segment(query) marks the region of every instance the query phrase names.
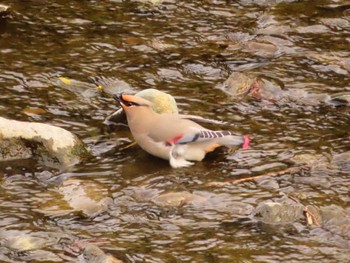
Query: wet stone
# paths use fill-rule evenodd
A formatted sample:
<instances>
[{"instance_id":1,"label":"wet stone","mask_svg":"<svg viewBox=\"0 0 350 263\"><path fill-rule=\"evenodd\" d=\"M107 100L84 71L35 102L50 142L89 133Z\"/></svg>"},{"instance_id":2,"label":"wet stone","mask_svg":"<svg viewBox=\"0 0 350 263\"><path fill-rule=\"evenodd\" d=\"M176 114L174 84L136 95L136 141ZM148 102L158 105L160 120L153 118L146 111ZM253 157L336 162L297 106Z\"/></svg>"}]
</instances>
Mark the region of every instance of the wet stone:
<instances>
[{"instance_id":1,"label":"wet stone","mask_svg":"<svg viewBox=\"0 0 350 263\"><path fill-rule=\"evenodd\" d=\"M54 244L54 240L53 239L45 238L41 236L23 231L11 230L7 231L1 231L0 234L1 242L2 246L3 246L15 251L20 252L36 250L38 249L47 247Z\"/></svg>"},{"instance_id":2,"label":"wet stone","mask_svg":"<svg viewBox=\"0 0 350 263\"><path fill-rule=\"evenodd\" d=\"M321 214L324 224L324 228L331 231L333 233L339 235L346 236L348 239L350 236L350 213L344 209L338 206L334 205L329 205L331 206L322 207L321 210Z\"/></svg>"},{"instance_id":3,"label":"wet stone","mask_svg":"<svg viewBox=\"0 0 350 263\"><path fill-rule=\"evenodd\" d=\"M290 224L302 219L304 219L304 206L300 205L291 205L274 202L268 201L269 202L262 203L258 205L254 212L255 218L259 221L266 224Z\"/></svg>"},{"instance_id":4,"label":"wet stone","mask_svg":"<svg viewBox=\"0 0 350 263\"><path fill-rule=\"evenodd\" d=\"M28 253L28 252L22 255L20 255L18 259L25 262L62 262L62 258L61 258L54 253L49 251L41 250L36 250Z\"/></svg>"},{"instance_id":5,"label":"wet stone","mask_svg":"<svg viewBox=\"0 0 350 263\"><path fill-rule=\"evenodd\" d=\"M181 205L198 203L207 202L207 198L198 195L192 194L188 192L171 192L173 193L168 193L162 194L154 198L153 197L153 202L157 204L157 205L168 206L181 206Z\"/></svg>"},{"instance_id":6,"label":"wet stone","mask_svg":"<svg viewBox=\"0 0 350 263\"><path fill-rule=\"evenodd\" d=\"M162 40L157 39L153 39L153 40L149 42L150 47L151 47L159 51L163 51L176 48L176 45L170 44Z\"/></svg>"},{"instance_id":7,"label":"wet stone","mask_svg":"<svg viewBox=\"0 0 350 263\"><path fill-rule=\"evenodd\" d=\"M331 183L328 178L324 177L316 176L311 176L309 177L298 177L294 178L294 182L298 184L303 184L325 188L329 188L331 185Z\"/></svg>"},{"instance_id":8,"label":"wet stone","mask_svg":"<svg viewBox=\"0 0 350 263\"><path fill-rule=\"evenodd\" d=\"M82 142L76 135L62 128L43 123L35 122L28 122L12 120L0 117L0 138L14 142L21 140L30 146L30 149L36 152L36 155L40 156L42 163L46 166L57 168L67 167L77 163L84 157L88 156L87 150ZM9 148L4 148L5 156L8 155L15 159L15 155L19 153L22 158L23 156L19 149L23 149L24 156L28 156L28 151L24 149L21 144L15 143L16 144L7 144L14 147L13 153Z\"/></svg>"},{"instance_id":9,"label":"wet stone","mask_svg":"<svg viewBox=\"0 0 350 263\"><path fill-rule=\"evenodd\" d=\"M183 79L183 78L182 74L178 71L173 69L160 69L158 70L158 74L161 78L168 79Z\"/></svg>"},{"instance_id":10,"label":"wet stone","mask_svg":"<svg viewBox=\"0 0 350 263\"><path fill-rule=\"evenodd\" d=\"M112 203L112 199L107 196L108 190L100 184L95 183L91 181L75 179L69 179L64 181L63 185L59 188L59 193L63 194L64 198L72 208L76 211L81 211L88 216L92 216L103 212L107 210L109 204Z\"/></svg>"},{"instance_id":11,"label":"wet stone","mask_svg":"<svg viewBox=\"0 0 350 263\"><path fill-rule=\"evenodd\" d=\"M291 27L290 26L278 25L271 25L264 28L258 29L256 33L256 34L269 35L283 35L293 31Z\"/></svg>"},{"instance_id":12,"label":"wet stone","mask_svg":"<svg viewBox=\"0 0 350 263\"><path fill-rule=\"evenodd\" d=\"M9 11L9 6L1 4L0 5L0 17Z\"/></svg>"},{"instance_id":13,"label":"wet stone","mask_svg":"<svg viewBox=\"0 0 350 263\"><path fill-rule=\"evenodd\" d=\"M331 27L333 27L339 29L349 29L350 27L350 21L346 20L348 19L338 18L324 18L320 21L325 25Z\"/></svg>"},{"instance_id":14,"label":"wet stone","mask_svg":"<svg viewBox=\"0 0 350 263\"><path fill-rule=\"evenodd\" d=\"M12 139L6 140L0 140L0 161L5 161L17 159L23 159L32 158L32 153L31 149L26 146L22 140L16 139Z\"/></svg>"},{"instance_id":15,"label":"wet stone","mask_svg":"<svg viewBox=\"0 0 350 263\"><path fill-rule=\"evenodd\" d=\"M329 32L329 28L323 25L313 25L311 26L300 27L295 30L299 33L306 34L314 33L317 34Z\"/></svg>"},{"instance_id":16,"label":"wet stone","mask_svg":"<svg viewBox=\"0 0 350 263\"><path fill-rule=\"evenodd\" d=\"M87 263L123 263L122 261L112 256L107 254L101 249L97 246L92 244L83 245L84 247L83 253L81 257L80 256L82 262Z\"/></svg>"},{"instance_id":17,"label":"wet stone","mask_svg":"<svg viewBox=\"0 0 350 263\"><path fill-rule=\"evenodd\" d=\"M48 215L61 216L73 212L84 213L82 214L88 217L93 217L107 210L109 205L114 201L108 195L108 190L101 184L88 180L82 180L71 178L65 180L59 188L58 186L57 192L51 192L51 198L41 205L40 212Z\"/></svg>"},{"instance_id":18,"label":"wet stone","mask_svg":"<svg viewBox=\"0 0 350 263\"><path fill-rule=\"evenodd\" d=\"M336 106L349 106L350 104L350 92L342 92L340 93L336 93L331 95L330 98L330 103Z\"/></svg>"},{"instance_id":19,"label":"wet stone","mask_svg":"<svg viewBox=\"0 0 350 263\"><path fill-rule=\"evenodd\" d=\"M279 189L279 184L276 179L272 178L267 178L263 179L258 179L256 180L259 186L260 186L265 189L270 189L274 190Z\"/></svg>"},{"instance_id":20,"label":"wet stone","mask_svg":"<svg viewBox=\"0 0 350 263\"><path fill-rule=\"evenodd\" d=\"M220 75L221 71L220 69L211 67L212 66L207 66L200 64L188 64L184 66L185 71L192 74L201 75L209 77L217 77Z\"/></svg>"},{"instance_id":21,"label":"wet stone","mask_svg":"<svg viewBox=\"0 0 350 263\"><path fill-rule=\"evenodd\" d=\"M250 41L243 44L243 51L246 52L253 54L257 56L264 57L272 57L276 55L278 51L278 47L272 43L259 41L252 40L254 41Z\"/></svg>"},{"instance_id":22,"label":"wet stone","mask_svg":"<svg viewBox=\"0 0 350 263\"><path fill-rule=\"evenodd\" d=\"M258 80L259 90L259 95L262 99L272 101L277 101L277 102L285 96L285 94L280 85L277 83L273 81L266 79L260 79L262 80ZM250 92L254 92L254 90Z\"/></svg>"},{"instance_id":23,"label":"wet stone","mask_svg":"<svg viewBox=\"0 0 350 263\"><path fill-rule=\"evenodd\" d=\"M349 172L350 170L350 152L346 152L339 154L335 154L333 157L331 162L334 168L342 172Z\"/></svg>"},{"instance_id":24,"label":"wet stone","mask_svg":"<svg viewBox=\"0 0 350 263\"><path fill-rule=\"evenodd\" d=\"M247 76L249 75L239 72L233 72L223 84L217 87L230 95L234 98L241 96L248 93L253 84L255 83L256 79L255 77Z\"/></svg>"},{"instance_id":25,"label":"wet stone","mask_svg":"<svg viewBox=\"0 0 350 263\"><path fill-rule=\"evenodd\" d=\"M323 156L318 155L314 154L298 154L294 156L293 156L291 160L297 164L301 165L303 164L307 164L308 166L312 166L317 163L321 160L327 161L327 159Z\"/></svg>"}]
</instances>

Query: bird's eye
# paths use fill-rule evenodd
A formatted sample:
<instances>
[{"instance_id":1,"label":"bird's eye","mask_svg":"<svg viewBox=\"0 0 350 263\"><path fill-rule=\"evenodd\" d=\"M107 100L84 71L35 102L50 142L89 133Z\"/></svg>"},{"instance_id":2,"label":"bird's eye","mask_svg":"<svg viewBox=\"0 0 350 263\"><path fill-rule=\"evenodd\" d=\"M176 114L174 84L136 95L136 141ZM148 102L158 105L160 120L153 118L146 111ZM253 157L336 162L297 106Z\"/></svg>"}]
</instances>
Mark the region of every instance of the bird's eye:
<instances>
[{"instance_id":1,"label":"bird's eye","mask_svg":"<svg viewBox=\"0 0 350 263\"><path fill-rule=\"evenodd\" d=\"M128 106L127 107L133 106L137 106L140 105L134 102L127 101L123 101L124 105Z\"/></svg>"}]
</instances>

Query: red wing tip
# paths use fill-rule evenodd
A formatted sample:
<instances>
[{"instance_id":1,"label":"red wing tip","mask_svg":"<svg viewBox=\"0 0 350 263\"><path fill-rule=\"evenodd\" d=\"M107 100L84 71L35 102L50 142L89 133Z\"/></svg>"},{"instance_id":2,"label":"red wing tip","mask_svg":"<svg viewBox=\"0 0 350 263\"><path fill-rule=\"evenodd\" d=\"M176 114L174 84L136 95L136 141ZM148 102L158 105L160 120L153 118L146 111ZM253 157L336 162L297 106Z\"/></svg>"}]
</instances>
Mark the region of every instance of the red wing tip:
<instances>
[{"instance_id":1,"label":"red wing tip","mask_svg":"<svg viewBox=\"0 0 350 263\"><path fill-rule=\"evenodd\" d=\"M176 144L176 142L178 142L183 136L184 135L181 135L177 136L173 138L170 140L166 141L166 145L169 145Z\"/></svg>"},{"instance_id":2,"label":"red wing tip","mask_svg":"<svg viewBox=\"0 0 350 263\"><path fill-rule=\"evenodd\" d=\"M242 146L243 149L247 149L249 147L250 141L250 137L248 136L243 136L244 140L244 142Z\"/></svg>"}]
</instances>

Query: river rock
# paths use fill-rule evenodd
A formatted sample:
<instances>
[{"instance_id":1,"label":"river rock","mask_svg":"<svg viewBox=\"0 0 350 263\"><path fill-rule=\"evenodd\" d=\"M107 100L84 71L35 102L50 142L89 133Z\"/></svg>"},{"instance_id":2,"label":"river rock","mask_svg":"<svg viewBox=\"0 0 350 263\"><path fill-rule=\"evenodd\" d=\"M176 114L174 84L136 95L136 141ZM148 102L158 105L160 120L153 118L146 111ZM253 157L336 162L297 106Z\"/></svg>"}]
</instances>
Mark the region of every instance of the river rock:
<instances>
[{"instance_id":1,"label":"river rock","mask_svg":"<svg viewBox=\"0 0 350 263\"><path fill-rule=\"evenodd\" d=\"M255 218L260 222L267 224L276 224L281 225L290 224L305 218L304 215L304 206L296 204L295 205L291 205L268 201L258 205L254 212Z\"/></svg>"},{"instance_id":2,"label":"river rock","mask_svg":"<svg viewBox=\"0 0 350 263\"><path fill-rule=\"evenodd\" d=\"M6 161L18 159L25 159L32 158L33 154L30 148L26 146L24 142L20 139L2 139L4 140L0 140L0 160L2 161Z\"/></svg>"},{"instance_id":3,"label":"river rock","mask_svg":"<svg viewBox=\"0 0 350 263\"><path fill-rule=\"evenodd\" d=\"M54 243L54 239L52 239L46 238L41 235L24 231L12 230L4 230L0 232L1 245L10 249L17 252L22 252L35 250L53 245Z\"/></svg>"},{"instance_id":4,"label":"river rock","mask_svg":"<svg viewBox=\"0 0 350 263\"><path fill-rule=\"evenodd\" d=\"M83 253L81 257L80 256L81 262L88 263L123 263L122 261L116 258L111 255L107 254L97 246L92 244L83 244Z\"/></svg>"},{"instance_id":5,"label":"river rock","mask_svg":"<svg viewBox=\"0 0 350 263\"><path fill-rule=\"evenodd\" d=\"M217 86L217 88L221 89L222 90L226 93L230 95L234 98L247 94L256 81L257 80L255 77L239 72L233 72L223 84Z\"/></svg>"},{"instance_id":6,"label":"river rock","mask_svg":"<svg viewBox=\"0 0 350 263\"><path fill-rule=\"evenodd\" d=\"M9 6L2 4L0 4L0 19L3 15L4 16L8 13L9 9Z\"/></svg>"},{"instance_id":7,"label":"river rock","mask_svg":"<svg viewBox=\"0 0 350 263\"><path fill-rule=\"evenodd\" d=\"M119 79L104 78L100 78L96 80L97 86L97 90L107 95L113 97L111 96L117 95L123 93L135 93L135 89L132 88L128 83L124 81Z\"/></svg>"},{"instance_id":8,"label":"river rock","mask_svg":"<svg viewBox=\"0 0 350 263\"><path fill-rule=\"evenodd\" d=\"M80 211L87 216L93 216L101 213L107 210L108 205L112 203L112 199L106 194L108 193L107 189L100 184L98 184L92 181L69 178L63 182L62 186L59 187L58 192L63 195L64 199L74 211Z\"/></svg>"},{"instance_id":9,"label":"river rock","mask_svg":"<svg viewBox=\"0 0 350 263\"><path fill-rule=\"evenodd\" d=\"M323 24L332 28L341 29L349 29L350 27L350 21L346 20L348 19L340 18L322 18L321 21Z\"/></svg>"},{"instance_id":10,"label":"river rock","mask_svg":"<svg viewBox=\"0 0 350 263\"><path fill-rule=\"evenodd\" d=\"M309 26L299 27L295 31L301 34L317 34L326 33L330 31L329 28L323 25L313 25Z\"/></svg>"},{"instance_id":11,"label":"river rock","mask_svg":"<svg viewBox=\"0 0 350 263\"><path fill-rule=\"evenodd\" d=\"M81 213L87 217L92 217L101 213L107 210L109 206L113 201L109 196L107 188L102 184L89 180L83 180L72 178L68 178L54 191L50 191L46 194L50 196L44 200L47 201L41 205L38 211L49 216L62 216L74 212Z\"/></svg>"},{"instance_id":12,"label":"river rock","mask_svg":"<svg viewBox=\"0 0 350 263\"><path fill-rule=\"evenodd\" d=\"M99 91L95 85L90 83L87 83L80 81L63 77L60 77L54 84L59 87L69 91L70 92L76 95L80 100L85 101L89 101L92 97L96 97L99 93Z\"/></svg>"},{"instance_id":13,"label":"river rock","mask_svg":"<svg viewBox=\"0 0 350 263\"><path fill-rule=\"evenodd\" d=\"M46 250L37 250L33 251L30 251L30 253L26 252L27 253L20 253L18 259L18 261L23 262L62 262L62 258L61 258L54 253Z\"/></svg>"},{"instance_id":14,"label":"river rock","mask_svg":"<svg viewBox=\"0 0 350 263\"><path fill-rule=\"evenodd\" d=\"M335 106L349 106L350 104L350 92L339 92L341 93L336 93L331 95L330 97L330 101L329 102Z\"/></svg>"},{"instance_id":15,"label":"river rock","mask_svg":"<svg viewBox=\"0 0 350 263\"><path fill-rule=\"evenodd\" d=\"M166 206L181 206L186 204L201 203L206 202L207 198L187 192L168 192L170 193L165 193L153 198L153 202L157 204L157 205Z\"/></svg>"},{"instance_id":16,"label":"river rock","mask_svg":"<svg viewBox=\"0 0 350 263\"><path fill-rule=\"evenodd\" d=\"M274 102L279 101L285 96L285 92L282 89L280 84L275 81L270 80L261 78L262 79L258 79L251 75L239 72L233 72L229 77L222 85L218 85L217 87L233 97L233 98L240 97L244 95L248 95L253 98L261 100L269 101Z\"/></svg>"},{"instance_id":17,"label":"river rock","mask_svg":"<svg viewBox=\"0 0 350 263\"><path fill-rule=\"evenodd\" d=\"M250 91L250 95L256 98L274 102L277 102L281 100L285 95L285 93L277 82L271 80L265 79L259 79L253 86L251 90Z\"/></svg>"},{"instance_id":18,"label":"river rock","mask_svg":"<svg viewBox=\"0 0 350 263\"><path fill-rule=\"evenodd\" d=\"M184 65L184 70L189 73L201 76L205 78L217 78L220 76L221 70L217 68L212 68L214 67L204 65L199 63L190 63L192 64L188 64Z\"/></svg>"},{"instance_id":19,"label":"river rock","mask_svg":"<svg viewBox=\"0 0 350 263\"><path fill-rule=\"evenodd\" d=\"M89 101L91 98L99 96L101 93L111 97L118 94L125 92L126 93L135 93L135 91L129 84L122 80L109 78L99 77L94 79L95 84L85 82L67 78L65 77L60 77L54 84L59 87L69 91L77 96L80 100L85 101Z\"/></svg>"},{"instance_id":20,"label":"river rock","mask_svg":"<svg viewBox=\"0 0 350 263\"><path fill-rule=\"evenodd\" d=\"M338 171L345 173L346 173L350 172L350 152L343 152L345 153L335 154L333 157L331 163L333 167L334 168Z\"/></svg>"},{"instance_id":21,"label":"river rock","mask_svg":"<svg viewBox=\"0 0 350 263\"><path fill-rule=\"evenodd\" d=\"M81 140L74 134L62 128L47 124L41 123L11 120L0 117L0 144L3 148L0 151L1 154L4 158L0 160L28 158L31 156L30 151L40 155L46 165L55 167L60 166L69 166L78 163L81 159L87 155L87 151ZM23 152L19 151L23 148Z\"/></svg>"},{"instance_id":22,"label":"river rock","mask_svg":"<svg viewBox=\"0 0 350 263\"><path fill-rule=\"evenodd\" d=\"M264 57L268 57L266 58L272 57L276 55L278 51L278 47L272 43L266 41L262 41L252 40L243 44L243 51L246 52L250 53L257 56Z\"/></svg>"},{"instance_id":23,"label":"river rock","mask_svg":"<svg viewBox=\"0 0 350 263\"><path fill-rule=\"evenodd\" d=\"M330 231L334 234L345 236L348 238L350 237L350 215L349 211L347 211L340 207L335 205L329 205L331 206L326 206L321 208L321 214L324 228Z\"/></svg>"},{"instance_id":24,"label":"river rock","mask_svg":"<svg viewBox=\"0 0 350 263\"><path fill-rule=\"evenodd\" d=\"M173 44L168 43L163 40L159 39L154 39L149 42L149 46L154 49L158 51L163 51L176 48L177 46Z\"/></svg>"}]
</instances>

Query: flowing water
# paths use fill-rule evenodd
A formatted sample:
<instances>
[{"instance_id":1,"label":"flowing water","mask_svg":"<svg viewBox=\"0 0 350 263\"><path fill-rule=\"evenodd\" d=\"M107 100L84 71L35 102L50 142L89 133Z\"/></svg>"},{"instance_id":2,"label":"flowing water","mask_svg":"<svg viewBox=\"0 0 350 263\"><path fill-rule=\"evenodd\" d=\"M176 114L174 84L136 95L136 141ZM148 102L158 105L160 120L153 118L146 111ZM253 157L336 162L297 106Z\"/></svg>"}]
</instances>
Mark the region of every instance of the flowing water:
<instances>
[{"instance_id":1,"label":"flowing water","mask_svg":"<svg viewBox=\"0 0 350 263\"><path fill-rule=\"evenodd\" d=\"M287 195L303 196L303 204L321 206L335 205L349 213L349 160L344 159L342 169L328 168L326 158L349 151L349 108L305 101L306 94L332 94L349 91L350 53L350 3L346 1L241 0L235 1L186 1L166 0L161 2L123 1L8 0L1 3L11 6L10 14L0 19L0 115L6 118L47 123L62 127L76 134L89 146L92 156L68 170L60 171L48 168L35 160L8 161L0 163L0 262L76 262L80 253L74 249L74 242L81 240L97 244L101 249L126 262L346 262L350 257L350 233L298 223L293 230L271 231L260 226L252 214L258 204L267 200L279 200ZM112 98L100 95L85 97L56 85L59 76L97 86L96 78L106 78L124 81L136 90L156 88L175 96L181 112L229 122L237 133L251 135L250 149L237 151L221 150L189 168L172 169L167 162L150 156L137 147L124 148L132 141L128 131L109 133L102 120L118 108ZM252 74L279 84L285 92L303 94L281 104L244 97L233 97L216 88L234 71ZM292 160L298 154L314 155L327 168L316 170L312 173L299 171L237 183L228 181L287 170L295 166ZM82 188L90 187L88 192L108 200L108 207L99 213L74 211L74 199L81 198L68 183ZM188 201L169 204L164 199L165 193L182 193Z\"/></svg>"}]
</instances>

